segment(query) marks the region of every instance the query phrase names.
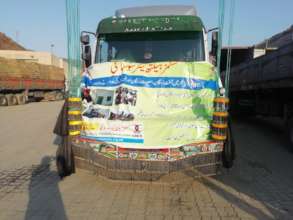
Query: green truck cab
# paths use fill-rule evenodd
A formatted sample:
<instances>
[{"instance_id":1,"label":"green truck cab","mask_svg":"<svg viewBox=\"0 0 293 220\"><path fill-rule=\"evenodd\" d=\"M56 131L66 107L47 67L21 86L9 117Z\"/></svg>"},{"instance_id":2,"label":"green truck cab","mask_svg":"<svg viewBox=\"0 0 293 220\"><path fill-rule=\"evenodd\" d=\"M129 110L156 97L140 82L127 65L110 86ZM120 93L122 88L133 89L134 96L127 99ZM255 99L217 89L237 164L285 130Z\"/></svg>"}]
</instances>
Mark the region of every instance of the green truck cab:
<instances>
[{"instance_id":1,"label":"green truck cab","mask_svg":"<svg viewBox=\"0 0 293 220\"><path fill-rule=\"evenodd\" d=\"M160 178L161 174L165 174L188 167L195 167L201 174L208 175L216 174L222 161L225 167L231 167L234 159L234 148L231 139L231 131L228 127L228 99L221 97L222 85L214 66L209 60L216 57L217 43L216 34L213 34L212 51L210 55L208 50L207 31L193 6L152 6L128 8L117 10L114 16L106 18L100 21L96 33L82 32L81 38L82 48L82 58L86 68L81 85L83 110L81 131L79 141L86 144L99 159L95 160L96 169L101 173L111 178L119 178L113 171L122 172L124 177L133 179L134 173L138 175L137 179ZM82 153L75 155L76 164L83 164ZM91 46L89 34L95 35L95 46ZM129 172L130 169L144 171L144 175L133 172ZM77 152L81 152L82 147L76 146ZM105 165L105 160L109 160Z\"/></svg>"},{"instance_id":2,"label":"green truck cab","mask_svg":"<svg viewBox=\"0 0 293 220\"><path fill-rule=\"evenodd\" d=\"M95 52L95 58L93 62L100 63L118 59L122 59L128 61L144 63L168 61L208 61L209 57L207 41L207 33L201 20L197 15L195 8L187 6L150 6L148 7L141 7L121 9L116 11L115 16L106 18L100 21L96 32L97 38L97 46ZM89 50L85 50L88 52L84 56L88 66L91 64ZM88 45L89 39L85 34L82 39L84 45Z\"/></svg>"}]
</instances>

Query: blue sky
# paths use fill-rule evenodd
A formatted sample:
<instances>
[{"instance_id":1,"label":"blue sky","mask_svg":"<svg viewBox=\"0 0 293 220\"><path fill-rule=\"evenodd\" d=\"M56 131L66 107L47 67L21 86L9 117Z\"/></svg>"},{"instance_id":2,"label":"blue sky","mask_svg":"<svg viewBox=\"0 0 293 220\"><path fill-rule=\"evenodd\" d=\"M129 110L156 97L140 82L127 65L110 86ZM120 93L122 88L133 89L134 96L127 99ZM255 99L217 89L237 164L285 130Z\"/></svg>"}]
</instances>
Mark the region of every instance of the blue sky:
<instances>
[{"instance_id":1,"label":"blue sky","mask_svg":"<svg viewBox=\"0 0 293 220\"><path fill-rule=\"evenodd\" d=\"M20 43L30 50L50 51L50 45L54 44L54 53L60 56L66 56L66 34L65 11L65 0L4 0L1 2L0 25L0 31L5 33L14 39L17 37ZM233 45L250 45L259 42L266 38L287 28L293 24L293 0L236 0L235 28L233 38ZM95 31L98 23L101 18L113 15L116 9L125 7L164 4L191 4L196 5L199 14L203 20L207 28L211 28L217 26L217 14L218 0L121 0L80 0L81 22L81 30Z\"/></svg>"}]
</instances>

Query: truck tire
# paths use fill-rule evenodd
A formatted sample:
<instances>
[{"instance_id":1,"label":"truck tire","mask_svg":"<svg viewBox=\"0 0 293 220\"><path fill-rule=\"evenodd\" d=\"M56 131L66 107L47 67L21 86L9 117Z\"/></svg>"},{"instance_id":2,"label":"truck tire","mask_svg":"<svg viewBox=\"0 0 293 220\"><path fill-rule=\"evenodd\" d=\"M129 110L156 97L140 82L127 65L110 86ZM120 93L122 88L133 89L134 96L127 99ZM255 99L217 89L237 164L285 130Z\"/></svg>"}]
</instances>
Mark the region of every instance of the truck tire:
<instances>
[{"instance_id":1,"label":"truck tire","mask_svg":"<svg viewBox=\"0 0 293 220\"><path fill-rule=\"evenodd\" d=\"M17 94L16 96L18 104L20 105L24 105L26 102L26 98L24 94Z\"/></svg>"},{"instance_id":2,"label":"truck tire","mask_svg":"<svg viewBox=\"0 0 293 220\"><path fill-rule=\"evenodd\" d=\"M50 92L46 92L45 91L44 96L42 101L51 101L51 97Z\"/></svg>"},{"instance_id":3,"label":"truck tire","mask_svg":"<svg viewBox=\"0 0 293 220\"><path fill-rule=\"evenodd\" d=\"M61 92L57 92L55 96L55 100L58 101L65 99L64 98L63 94Z\"/></svg>"},{"instance_id":4,"label":"truck tire","mask_svg":"<svg viewBox=\"0 0 293 220\"><path fill-rule=\"evenodd\" d=\"M223 166L226 168L231 168L233 165L235 157L235 145L232 133L232 130L229 122L227 133L227 139L224 144L224 148L222 154L222 158Z\"/></svg>"},{"instance_id":5,"label":"truck tire","mask_svg":"<svg viewBox=\"0 0 293 220\"><path fill-rule=\"evenodd\" d=\"M55 101L56 100L56 96L57 92L53 92L55 91L51 92L48 92L44 93L44 97L43 101Z\"/></svg>"},{"instance_id":6,"label":"truck tire","mask_svg":"<svg viewBox=\"0 0 293 220\"><path fill-rule=\"evenodd\" d=\"M8 106L18 105L16 104L18 104L17 97L16 96L12 94L7 94L9 95L5 95L7 100Z\"/></svg>"},{"instance_id":7,"label":"truck tire","mask_svg":"<svg viewBox=\"0 0 293 220\"><path fill-rule=\"evenodd\" d=\"M7 99L5 95L0 95L0 106L7 106L8 104L8 103Z\"/></svg>"},{"instance_id":8,"label":"truck tire","mask_svg":"<svg viewBox=\"0 0 293 220\"><path fill-rule=\"evenodd\" d=\"M74 156L72 151L71 140L68 136L63 136L61 142L58 147L56 154L56 163L58 175L59 175L61 179L72 174L75 170L74 161Z\"/></svg>"},{"instance_id":9,"label":"truck tire","mask_svg":"<svg viewBox=\"0 0 293 220\"><path fill-rule=\"evenodd\" d=\"M59 175L61 179L68 175L68 172L66 168L66 164L65 157L61 155L60 155L58 156L57 156L56 160L56 164L58 175Z\"/></svg>"},{"instance_id":10,"label":"truck tire","mask_svg":"<svg viewBox=\"0 0 293 220\"><path fill-rule=\"evenodd\" d=\"M288 132L289 140L291 145L291 149L293 152L293 118L291 118L288 123Z\"/></svg>"}]
</instances>

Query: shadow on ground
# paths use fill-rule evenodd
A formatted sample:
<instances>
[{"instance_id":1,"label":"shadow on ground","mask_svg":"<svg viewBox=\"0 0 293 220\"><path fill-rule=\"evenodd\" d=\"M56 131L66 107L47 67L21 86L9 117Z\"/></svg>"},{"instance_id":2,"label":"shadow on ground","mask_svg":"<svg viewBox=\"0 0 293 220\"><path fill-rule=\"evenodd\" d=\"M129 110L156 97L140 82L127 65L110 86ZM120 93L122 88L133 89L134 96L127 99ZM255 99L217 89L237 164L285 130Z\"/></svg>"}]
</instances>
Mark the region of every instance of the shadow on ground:
<instances>
[{"instance_id":1,"label":"shadow on ground","mask_svg":"<svg viewBox=\"0 0 293 220\"><path fill-rule=\"evenodd\" d=\"M234 139L236 143L237 155L235 166L229 171L223 169L223 174L213 178L205 178L204 181L209 188L239 208L259 219L290 219L293 215L293 175L289 168L293 166L293 154L291 153L290 144L284 131L285 128L281 121L258 118L252 118L239 119L233 120ZM255 204L265 207L266 213L257 208L250 205L250 201L254 201ZM231 188L236 193L232 194L226 190L227 187Z\"/></svg>"},{"instance_id":2,"label":"shadow on ground","mask_svg":"<svg viewBox=\"0 0 293 220\"><path fill-rule=\"evenodd\" d=\"M233 119L234 125L241 124L241 126L246 126L247 128L251 127L253 129L257 130L257 135L268 137L267 141L268 140L270 140L279 145L279 147L290 153L293 153L293 147L289 140L289 138L287 134L287 128L285 123L282 119L276 118L271 117L273 118L258 116L254 117L250 116L252 117L234 117ZM249 133L244 133L244 135L248 138L250 138Z\"/></svg>"},{"instance_id":3,"label":"shadow on ground","mask_svg":"<svg viewBox=\"0 0 293 220\"><path fill-rule=\"evenodd\" d=\"M50 169L50 164L55 161L54 157L44 156L38 166L36 166L31 175L29 186L29 200L24 220L39 219L67 219L66 213L60 192L58 184L60 179L56 171Z\"/></svg>"}]
</instances>

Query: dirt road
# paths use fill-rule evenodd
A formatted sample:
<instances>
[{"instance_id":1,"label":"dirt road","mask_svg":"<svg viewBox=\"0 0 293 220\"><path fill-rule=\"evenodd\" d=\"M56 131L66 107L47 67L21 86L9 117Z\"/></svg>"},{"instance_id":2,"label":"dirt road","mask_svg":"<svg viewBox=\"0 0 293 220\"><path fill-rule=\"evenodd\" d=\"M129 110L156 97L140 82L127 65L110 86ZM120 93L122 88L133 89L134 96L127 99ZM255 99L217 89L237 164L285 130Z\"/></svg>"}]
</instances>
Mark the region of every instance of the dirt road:
<instances>
[{"instance_id":1,"label":"dirt road","mask_svg":"<svg viewBox=\"0 0 293 220\"><path fill-rule=\"evenodd\" d=\"M33 164L38 164L44 155L50 155L54 156L57 147L54 144L54 137L52 130L59 111L62 106L62 102L42 102L40 103L30 103L26 105L3 107L0 108L0 150L0 167L4 170L18 168L24 166L29 166Z\"/></svg>"},{"instance_id":2,"label":"dirt road","mask_svg":"<svg viewBox=\"0 0 293 220\"><path fill-rule=\"evenodd\" d=\"M115 182L106 180L81 171L61 181L57 176L54 158L57 146L53 144L56 137L51 133L62 102L49 102L47 103L32 103L22 106L14 106L0 109L0 219L162 219L293 219L293 154L289 152L287 143L278 123L261 119L250 119L234 120L233 129L237 146L237 160L235 165L230 171L224 170L222 174L216 177L208 178L204 177L176 184L136 183L132 182Z\"/></svg>"}]
</instances>

